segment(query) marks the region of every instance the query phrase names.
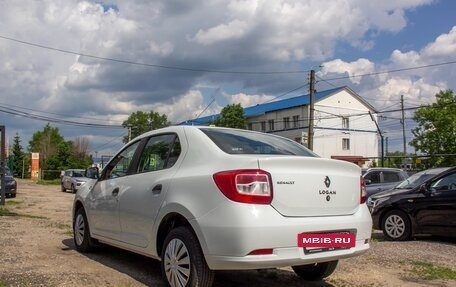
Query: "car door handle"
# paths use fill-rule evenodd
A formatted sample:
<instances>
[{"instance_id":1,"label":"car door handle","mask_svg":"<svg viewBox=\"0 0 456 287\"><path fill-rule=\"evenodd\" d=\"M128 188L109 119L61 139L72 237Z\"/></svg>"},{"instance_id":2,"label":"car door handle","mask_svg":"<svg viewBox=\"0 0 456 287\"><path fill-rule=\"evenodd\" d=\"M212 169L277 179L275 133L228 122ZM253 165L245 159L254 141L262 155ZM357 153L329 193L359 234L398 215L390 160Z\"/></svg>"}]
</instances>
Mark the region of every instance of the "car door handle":
<instances>
[{"instance_id":1,"label":"car door handle","mask_svg":"<svg viewBox=\"0 0 456 287\"><path fill-rule=\"evenodd\" d=\"M118 195L119 191L119 187L117 187L113 189L112 194L112 195L116 197Z\"/></svg>"},{"instance_id":2,"label":"car door handle","mask_svg":"<svg viewBox=\"0 0 456 287\"><path fill-rule=\"evenodd\" d=\"M160 194L162 190L162 184L158 184L152 188L152 193L155 194Z\"/></svg>"}]
</instances>

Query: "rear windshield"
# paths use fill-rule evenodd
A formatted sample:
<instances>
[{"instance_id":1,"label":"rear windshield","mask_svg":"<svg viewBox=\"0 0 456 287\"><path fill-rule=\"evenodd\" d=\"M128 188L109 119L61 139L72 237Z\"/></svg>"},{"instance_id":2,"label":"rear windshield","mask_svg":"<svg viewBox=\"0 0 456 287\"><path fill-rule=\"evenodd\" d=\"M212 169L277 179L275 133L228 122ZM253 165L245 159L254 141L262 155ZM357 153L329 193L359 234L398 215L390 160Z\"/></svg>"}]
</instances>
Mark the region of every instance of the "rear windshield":
<instances>
[{"instance_id":1,"label":"rear windshield","mask_svg":"<svg viewBox=\"0 0 456 287\"><path fill-rule=\"evenodd\" d=\"M313 157L318 157L317 155L300 144L288 139L268 134L248 131L224 129L202 128L201 129L220 149L229 154L256 154L279 155L291 155Z\"/></svg>"}]
</instances>

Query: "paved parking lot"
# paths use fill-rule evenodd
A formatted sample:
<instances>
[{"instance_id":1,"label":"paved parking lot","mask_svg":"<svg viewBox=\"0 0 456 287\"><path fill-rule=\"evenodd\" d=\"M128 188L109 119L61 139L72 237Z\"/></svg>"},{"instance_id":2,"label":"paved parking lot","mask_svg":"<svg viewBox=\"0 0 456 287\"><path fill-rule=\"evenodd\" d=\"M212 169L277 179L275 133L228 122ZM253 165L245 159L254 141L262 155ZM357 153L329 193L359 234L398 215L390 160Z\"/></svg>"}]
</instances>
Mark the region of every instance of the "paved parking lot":
<instances>
[{"instance_id":1,"label":"paved parking lot","mask_svg":"<svg viewBox=\"0 0 456 287\"><path fill-rule=\"evenodd\" d=\"M16 199L7 199L7 205L0 214L0 287L11 286L165 286L161 280L160 267L158 261L109 247L103 247L91 254L80 254L74 250L71 227L71 208L74 195L70 193L62 193L59 186L42 186L26 180L19 180L18 195ZM285 287L302 286L328 287L335 286L456 286L456 279L444 279L445 275L437 275L436 279L429 280L428 274L441 272L452 275L456 273L456 243L454 239L444 238L423 237L407 242L389 242L384 240L381 233L375 231L369 252L362 256L341 261L335 273L325 281L307 283L295 276L289 269L235 272L231 271L217 272L214 287L241 286L281 286Z\"/></svg>"}]
</instances>

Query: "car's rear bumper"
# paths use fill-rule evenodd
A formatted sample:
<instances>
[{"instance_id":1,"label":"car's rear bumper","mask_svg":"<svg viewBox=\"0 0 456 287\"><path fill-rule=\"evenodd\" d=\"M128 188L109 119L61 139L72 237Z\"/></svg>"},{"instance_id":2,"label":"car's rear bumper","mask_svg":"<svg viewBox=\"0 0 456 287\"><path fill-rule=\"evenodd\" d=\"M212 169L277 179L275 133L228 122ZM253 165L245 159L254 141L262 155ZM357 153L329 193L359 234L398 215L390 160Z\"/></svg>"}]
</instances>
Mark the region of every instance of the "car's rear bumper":
<instances>
[{"instance_id":1,"label":"car's rear bumper","mask_svg":"<svg viewBox=\"0 0 456 287\"><path fill-rule=\"evenodd\" d=\"M371 236L372 226L371 216L365 204L361 206L355 214L340 216L310 217L284 217L269 205L254 205L230 203L221 205L205 216L191 221L200 241L207 262L210 268L215 270L240 269L254 269L280 267L330 261L355 256L363 253L369 249L369 240ZM306 254L303 248L297 246L299 233L311 233L338 232L340 231L351 231L356 233L356 246L349 249L343 249ZM251 252L259 249L273 249L272 254L268 255L247 255Z\"/></svg>"}]
</instances>

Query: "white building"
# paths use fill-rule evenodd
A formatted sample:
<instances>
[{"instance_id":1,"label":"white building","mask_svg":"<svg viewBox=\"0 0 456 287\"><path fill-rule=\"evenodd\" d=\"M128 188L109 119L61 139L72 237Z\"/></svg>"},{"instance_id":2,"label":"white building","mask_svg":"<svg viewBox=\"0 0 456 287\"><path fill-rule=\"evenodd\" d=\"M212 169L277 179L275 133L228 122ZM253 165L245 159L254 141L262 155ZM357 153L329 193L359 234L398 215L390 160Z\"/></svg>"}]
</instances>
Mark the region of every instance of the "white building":
<instances>
[{"instance_id":1,"label":"white building","mask_svg":"<svg viewBox=\"0 0 456 287\"><path fill-rule=\"evenodd\" d=\"M375 123L372 119L377 120L375 109L347 86L315 93L314 116L314 132L313 151L323 157L341 159L356 163L361 166L366 166L368 160L379 156L377 130ZM309 105L309 95L300 96L244 108L244 113L248 123L248 129L280 135L307 145ZM187 124L208 124L214 121L220 115L212 115L187 122Z\"/></svg>"}]
</instances>

